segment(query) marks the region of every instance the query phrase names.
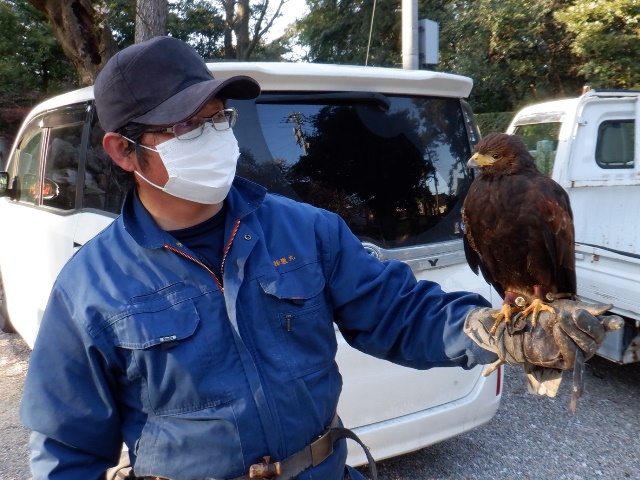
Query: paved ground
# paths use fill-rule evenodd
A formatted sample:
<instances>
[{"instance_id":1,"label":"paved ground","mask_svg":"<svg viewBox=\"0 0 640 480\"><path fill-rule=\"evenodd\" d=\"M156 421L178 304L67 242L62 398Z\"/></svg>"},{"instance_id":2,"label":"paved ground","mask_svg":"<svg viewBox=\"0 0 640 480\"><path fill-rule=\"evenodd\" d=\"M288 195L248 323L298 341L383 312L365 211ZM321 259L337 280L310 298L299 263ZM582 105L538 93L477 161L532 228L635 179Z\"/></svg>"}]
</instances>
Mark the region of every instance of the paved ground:
<instances>
[{"instance_id":1,"label":"paved ground","mask_svg":"<svg viewBox=\"0 0 640 480\"><path fill-rule=\"evenodd\" d=\"M516 367L507 367L503 400L496 417L486 425L462 435L410 454L379 462L380 480L636 480L640 480L640 364L621 366L596 357L587 364L585 394L580 401L575 416L569 412L569 382L564 382L556 399L538 398L527 394L523 377ZM29 480L27 442L28 434L18 421L18 406L28 361L29 351L18 337L0 332L0 480Z\"/></svg>"},{"instance_id":2,"label":"paved ground","mask_svg":"<svg viewBox=\"0 0 640 480\"><path fill-rule=\"evenodd\" d=\"M18 417L18 407L28 363L29 350L16 334L10 335L0 331L0 480L24 480L29 478L27 440L28 442L28 432L20 423Z\"/></svg>"}]
</instances>

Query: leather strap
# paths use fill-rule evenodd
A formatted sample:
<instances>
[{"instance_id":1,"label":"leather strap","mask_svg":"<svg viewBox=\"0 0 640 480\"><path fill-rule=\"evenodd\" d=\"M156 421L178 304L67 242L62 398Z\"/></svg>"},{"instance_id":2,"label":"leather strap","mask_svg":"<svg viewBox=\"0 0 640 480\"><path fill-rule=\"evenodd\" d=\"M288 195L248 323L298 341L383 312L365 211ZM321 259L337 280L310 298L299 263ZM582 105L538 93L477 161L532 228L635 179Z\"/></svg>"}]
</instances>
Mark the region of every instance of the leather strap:
<instances>
[{"instance_id":1,"label":"leather strap","mask_svg":"<svg viewBox=\"0 0 640 480\"><path fill-rule=\"evenodd\" d=\"M269 463L268 457L265 458L266 462L261 464L252 465L250 469L260 472L272 472L257 476L245 475L231 480L252 480L258 478L282 480L291 480L309 468L317 466L328 458L333 452L333 446L336 441L343 439L350 439L358 443L363 449L367 458L371 480L378 480L376 464L368 448L352 430L340 426L339 418L336 413L330 426L312 443L280 462ZM159 477L146 476L137 478L147 480L169 480Z\"/></svg>"},{"instance_id":2,"label":"leather strap","mask_svg":"<svg viewBox=\"0 0 640 480\"><path fill-rule=\"evenodd\" d=\"M333 452L333 446L335 442L343 438L353 440L359 444L363 449L367 458L371 480L378 480L376 464L368 448L352 430L343 427L339 427L339 417L335 415L330 427L316 440L309 445L278 463L277 468L278 474L273 474L269 476L254 476L248 475L237 477L232 480L248 480L258 478L270 478L280 480L289 480L294 478L309 468L317 466L329 457ZM276 468L268 470L275 472ZM261 466L265 466L265 464L257 464Z\"/></svg>"}]
</instances>

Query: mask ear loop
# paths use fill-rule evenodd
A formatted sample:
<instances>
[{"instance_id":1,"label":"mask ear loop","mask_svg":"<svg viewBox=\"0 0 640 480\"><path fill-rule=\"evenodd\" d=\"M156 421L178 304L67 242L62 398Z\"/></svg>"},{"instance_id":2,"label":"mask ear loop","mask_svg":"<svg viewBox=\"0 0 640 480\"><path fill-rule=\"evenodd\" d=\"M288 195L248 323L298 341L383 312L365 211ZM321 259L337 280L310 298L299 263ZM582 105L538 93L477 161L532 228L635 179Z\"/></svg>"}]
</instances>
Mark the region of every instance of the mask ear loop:
<instances>
[{"instance_id":1,"label":"mask ear loop","mask_svg":"<svg viewBox=\"0 0 640 480\"><path fill-rule=\"evenodd\" d=\"M154 187L162 191L165 191L165 188L158 185L152 182L142 175L138 170L134 170L134 172L138 177L142 179L149 184Z\"/></svg>"},{"instance_id":2,"label":"mask ear loop","mask_svg":"<svg viewBox=\"0 0 640 480\"><path fill-rule=\"evenodd\" d=\"M129 138L121 134L119 135L125 139L129 142L137 147L141 147L154 152L159 153L158 150L144 145L140 143L136 142ZM154 187L164 192L164 188L150 181L137 170L134 170L134 174L135 174L149 184Z\"/></svg>"}]
</instances>

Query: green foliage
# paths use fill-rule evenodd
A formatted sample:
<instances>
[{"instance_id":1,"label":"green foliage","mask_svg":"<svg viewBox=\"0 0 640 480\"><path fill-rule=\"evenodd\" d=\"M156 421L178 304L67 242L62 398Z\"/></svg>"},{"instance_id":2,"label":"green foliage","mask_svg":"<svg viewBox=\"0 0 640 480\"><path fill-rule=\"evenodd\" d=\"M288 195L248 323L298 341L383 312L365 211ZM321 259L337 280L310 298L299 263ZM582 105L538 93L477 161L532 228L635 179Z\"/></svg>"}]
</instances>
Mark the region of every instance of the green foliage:
<instances>
[{"instance_id":1,"label":"green foliage","mask_svg":"<svg viewBox=\"0 0 640 480\"><path fill-rule=\"evenodd\" d=\"M224 58L225 15L220 2L212 0L170 0L169 5L169 13L167 21L167 34L189 43L204 58L214 60ZM102 0L102 7L107 13L108 20L119 49L124 48L134 43L135 33L135 16L136 0ZM259 44L252 59L273 60L281 60L281 55L289 51L290 47L285 41L281 40L269 45Z\"/></svg>"},{"instance_id":2,"label":"green foliage","mask_svg":"<svg viewBox=\"0 0 640 480\"><path fill-rule=\"evenodd\" d=\"M576 0L573 4L555 14L555 19L566 24L567 28L575 37L572 47L573 52L581 59L580 69L590 85L596 88L621 89L640 89L640 65L638 61L640 57L640 3L636 0L600 0L596 2L589 0Z\"/></svg>"},{"instance_id":3,"label":"green foliage","mask_svg":"<svg viewBox=\"0 0 640 480\"><path fill-rule=\"evenodd\" d=\"M448 3L449 20L443 27L442 41L446 44L442 67L446 70L470 76L474 79L474 88L470 101L476 112L503 111L512 110L522 104L558 96L578 94L584 81L577 69L579 61L570 48L575 35L566 30L564 24L556 22L552 13L565 4L564 0L463 0Z\"/></svg>"},{"instance_id":4,"label":"green foliage","mask_svg":"<svg viewBox=\"0 0 640 480\"><path fill-rule=\"evenodd\" d=\"M513 111L530 102L578 95L586 81L596 88L640 89L640 3L635 0L481 0L418 0L418 17L436 20L440 26L440 62L435 69L469 76L475 80L470 102L476 113ZM293 48L302 61L399 67L402 63L401 26L401 0L306 0L310 12L282 37L270 43L260 42L252 52L251 60L277 60L292 56ZM26 0L0 0L0 135L15 131L27 109L43 97L76 87L79 78L64 54L47 19ZM224 57L225 17L220 0L169 0L168 34L188 42L205 58L215 59ZM106 15L118 47L123 48L134 42L136 0L94 0L94 6ZM504 130L505 125L498 115L494 118L480 116L482 131ZM264 0L251 0L251 9L255 17Z\"/></svg>"},{"instance_id":5,"label":"green foliage","mask_svg":"<svg viewBox=\"0 0 640 480\"><path fill-rule=\"evenodd\" d=\"M515 113L513 112L492 112L490 113L476 113L475 116L479 128L482 135L485 136L489 133L494 132L505 132Z\"/></svg>"},{"instance_id":6,"label":"green foliage","mask_svg":"<svg viewBox=\"0 0 640 480\"><path fill-rule=\"evenodd\" d=\"M11 138L19 126L26 112L36 103L45 97L76 86L77 78L74 68L64 54L46 17L24 0L0 0L0 135Z\"/></svg>"},{"instance_id":7,"label":"green foliage","mask_svg":"<svg viewBox=\"0 0 640 480\"><path fill-rule=\"evenodd\" d=\"M212 59L223 58L224 54L223 38L224 34L224 27L223 12L215 6L214 2L203 0L180 0L170 4L170 12L168 22L168 30L171 35L191 44L203 57Z\"/></svg>"},{"instance_id":8,"label":"green foliage","mask_svg":"<svg viewBox=\"0 0 640 480\"><path fill-rule=\"evenodd\" d=\"M523 104L550 98L578 94L584 82L579 59L570 47L576 35L568 30L564 24L555 20L553 14L567 3L562 0L418 0L419 17L434 20L440 24L440 63L435 69L471 76L474 80L474 89L469 101L477 112L504 111L512 110ZM373 0L307 0L309 14L297 23L299 44L309 49L307 61L364 64ZM401 66L401 0L378 0L376 8L369 65Z\"/></svg>"},{"instance_id":9,"label":"green foliage","mask_svg":"<svg viewBox=\"0 0 640 480\"><path fill-rule=\"evenodd\" d=\"M308 49L307 61L326 63L386 66L397 66L402 63L398 53L400 51L401 17L399 9L400 0L377 0L372 29L371 22L374 0L307 0L309 14L297 24L300 45ZM371 46L368 60L366 53L371 29Z\"/></svg>"},{"instance_id":10,"label":"green foliage","mask_svg":"<svg viewBox=\"0 0 640 480\"><path fill-rule=\"evenodd\" d=\"M101 10L105 12L115 41L119 50L134 43L135 33L135 22L136 0L100 0Z\"/></svg>"}]
</instances>

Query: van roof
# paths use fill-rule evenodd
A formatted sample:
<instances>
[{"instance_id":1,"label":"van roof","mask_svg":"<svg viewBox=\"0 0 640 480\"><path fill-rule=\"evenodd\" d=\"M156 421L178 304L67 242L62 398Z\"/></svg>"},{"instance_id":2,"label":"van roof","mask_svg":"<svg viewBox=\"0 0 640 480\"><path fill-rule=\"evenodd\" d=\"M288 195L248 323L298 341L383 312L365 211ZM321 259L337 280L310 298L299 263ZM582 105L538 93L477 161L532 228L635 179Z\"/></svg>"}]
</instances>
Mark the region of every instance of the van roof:
<instances>
[{"instance_id":1,"label":"van roof","mask_svg":"<svg viewBox=\"0 0 640 480\"><path fill-rule=\"evenodd\" d=\"M470 94L473 83L470 78L452 74L422 70L407 70L395 68L280 62L214 62L206 64L218 79L234 75L247 75L256 79L260 84L263 91L358 91L394 94L432 95L459 98L465 98ZM36 106L29 116L68 104L93 100L93 87L86 87L51 98Z\"/></svg>"},{"instance_id":2,"label":"van roof","mask_svg":"<svg viewBox=\"0 0 640 480\"><path fill-rule=\"evenodd\" d=\"M459 98L464 98L470 94L473 82L470 78L462 76L433 71L361 66L306 63L264 62L221 62L207 64L215 74L223 77L235 75L248 75L256 79L264 91L276 90L313 91L360 91L396 94L432 95Z\"/></svg>"}]
</instances>

